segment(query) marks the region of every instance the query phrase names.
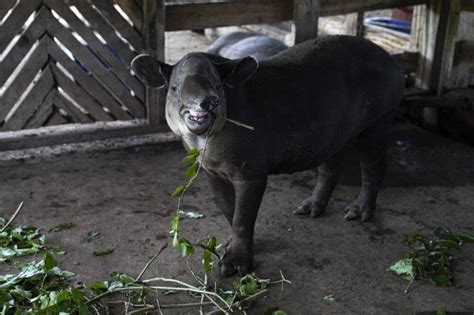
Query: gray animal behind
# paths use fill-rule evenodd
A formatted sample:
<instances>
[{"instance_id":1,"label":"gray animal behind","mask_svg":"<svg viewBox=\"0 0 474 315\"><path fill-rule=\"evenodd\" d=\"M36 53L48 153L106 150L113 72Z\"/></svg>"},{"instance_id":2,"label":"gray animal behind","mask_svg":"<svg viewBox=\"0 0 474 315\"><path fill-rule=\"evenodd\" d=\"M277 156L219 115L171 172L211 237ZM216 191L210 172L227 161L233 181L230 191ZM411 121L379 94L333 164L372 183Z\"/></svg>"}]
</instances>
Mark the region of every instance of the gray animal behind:
<instances>
[{"instance_id":1,"label":"gray animal behind","mask_svg":"<svg viewBox=\"0 0 474 315\"><path fill-rule=\"evenodd\" d=\"M232 228L231 239L220 265L220 271L223 276L230 276L236 272L246 274L252 266L254 226L269 174L290 173L318 167L318 180L313 192L294 212L298 215L319 216L325 211L340 174L342 153L349 146L355 144L360 155L362 182L359 197L345 208L347 221L358 218L365 221L372 217L376 206L376 199L383 180L385 144L392 120L404 93L404 80L401 68L383 49L364 39L345 36L327 36L301 43L259 63L253 56L232 60L204 53L190 53L173 66L158 61L147 55L140 55L132 61L133 70L147 85L167 88L166 119L171 129L182 138L186 148L202 149L207 145L205 153L200 156L200 163L207 174L217 202ZM249 130L230 123L219 117L227 117L253 126L255 131Z\"/></svg>"},{"instance_id":2,"label":"gray animal behind","mask_svg":"<svg viewBox=\"0 0 474 315\"><path fill-rule=\"evenodd\" d=\"M210 45L207 51L209 53L221 56L230 59L238 59L250 56L254 56L259 61L266 59L288 48L282 41L261 34L245 32L234 32L225 35L217 39L214 43Z\"/></svg>"}]
</instances>

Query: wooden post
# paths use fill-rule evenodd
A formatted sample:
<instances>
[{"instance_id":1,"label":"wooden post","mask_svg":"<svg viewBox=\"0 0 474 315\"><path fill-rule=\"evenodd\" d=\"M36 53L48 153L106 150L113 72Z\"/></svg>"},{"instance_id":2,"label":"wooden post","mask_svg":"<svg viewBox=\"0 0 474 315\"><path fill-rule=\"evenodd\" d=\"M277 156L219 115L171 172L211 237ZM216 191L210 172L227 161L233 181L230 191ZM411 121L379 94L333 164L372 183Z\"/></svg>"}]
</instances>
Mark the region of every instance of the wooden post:
<instances>
[{"instance_id":1,"label":"wooden post","mask_svg":"<svg viewBox=\"0 0 474 315\"><path fill-rule=\"evenodd\" d=\"M346 15L345 20L345 27L346 31L345 34L348 35L352 36L363 37L364 33L364 24L363 26L364 18L364 13L362 10L361 12L351 13Z\"/></svg>"},{"instance_id":2,"label":"wooden post","mask_svg":"<svg viewBox=\"0 0 474 315\"><path fill-rule=\"evenodd\" d=\"M293 14L294 28L295 39L294 40L295 44L299 43L312 38L316 38L318 35L318 22L320 14L320 0L294 0L294 10Z\"/></svg>"},{"instance_id":3,"label":"wooden post","mask_svg":"<svg viewBox=\"0 0 474 315\"><path fill-rule=\"evenodd\" d=\"M459 24L460 0L452 0L448 1L442 0L431 0L426 9L424 38L421 43L420 52L420 59L416 82L417 87L427 90L437 96L441 95L451 68L455 45L457 28ZM430 108L425 108L423 115L426 126L433 126L437 125L438 119L438 110Z\"/></svg>"},{"instance_id":4,"label":"wooden post","mask_svg":"<svg viewBox=\"0 0 474 315\"><path fill-rule=\"evenodd\" d=\"M143 29L145 42L147 53L161 61L165 61L165 0L143 0ZM155 90L149 87L146 87L147 120L150 125L164 123L165 119L165 110L166 94L164 89Z\"/></svg>"}]
</instances>

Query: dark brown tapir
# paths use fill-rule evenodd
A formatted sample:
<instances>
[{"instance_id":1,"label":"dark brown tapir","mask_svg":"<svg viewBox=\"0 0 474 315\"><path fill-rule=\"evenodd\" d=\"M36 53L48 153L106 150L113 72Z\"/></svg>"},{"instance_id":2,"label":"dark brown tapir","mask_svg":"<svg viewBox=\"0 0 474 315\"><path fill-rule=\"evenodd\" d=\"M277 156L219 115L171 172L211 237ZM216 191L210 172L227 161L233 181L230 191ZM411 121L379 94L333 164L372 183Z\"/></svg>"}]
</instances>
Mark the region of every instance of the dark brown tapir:
<instances>
[{"instance_id":1,"label":"dark brown tapir","mask_svg":"<svg viewBox=\"0 0 474 315\"><path fill-rule=\"evenodd\" d=\"M364 221L372 217L376 204L377 194L381 186L384 168L384 147L394 114L402 98L404 90L404 77L400 66L384 50L367 40L346 36L328 36L298 44L260 63L251 56L236 61L205 53L189 53L173 66L158 61L147 55L137 56L132 62L132 69L143 82L153 87L167 89L166 118L171 130L181 136L186 148L201 149L200 163L207 174L217 202L232 227L231 239L220 265L220 271L223 276L247 273L252 266L254 226L269 174L300 172L318 166L318 180L312 194L295 210L295 214L317 217L324 212L341 172L341 153L347 146L355 144L360 154L362 184L358 198L345 209L347 220L359 218ZM222 116L254 127L253 131L231 123Z\"/></svg>"}]
</instances>

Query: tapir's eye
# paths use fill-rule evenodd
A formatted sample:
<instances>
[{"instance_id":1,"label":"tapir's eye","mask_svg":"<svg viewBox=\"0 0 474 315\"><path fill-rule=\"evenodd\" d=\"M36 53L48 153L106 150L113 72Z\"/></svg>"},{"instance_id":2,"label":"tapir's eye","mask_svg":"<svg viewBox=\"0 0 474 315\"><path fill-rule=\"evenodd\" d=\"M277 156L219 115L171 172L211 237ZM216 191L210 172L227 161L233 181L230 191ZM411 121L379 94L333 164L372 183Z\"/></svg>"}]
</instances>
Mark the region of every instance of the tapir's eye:
<instances>
[{"instance_id":1,"label":"tapir's eye","mask_svg":"<svg viewBox=\"0 0 474 315\"><path fill-rule=\"evenodd\" d=\"M172 86L171 89L174 93L175 92L177 91L177 86Z\"/></svg>"}]
</instances>

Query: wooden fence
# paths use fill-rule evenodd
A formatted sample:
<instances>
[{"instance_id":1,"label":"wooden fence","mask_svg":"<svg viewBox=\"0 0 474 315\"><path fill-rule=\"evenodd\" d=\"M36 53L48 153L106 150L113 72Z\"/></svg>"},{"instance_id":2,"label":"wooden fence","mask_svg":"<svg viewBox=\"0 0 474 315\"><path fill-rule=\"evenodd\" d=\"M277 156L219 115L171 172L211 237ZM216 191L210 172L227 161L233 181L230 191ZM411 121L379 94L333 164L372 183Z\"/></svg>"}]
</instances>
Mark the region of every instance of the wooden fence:
<instances>
[{"instance_id":1,"label":"wooden fence","mask_svg":"<svg viewBox=\"0 0 474 315\"><path fill-rule=\"evenodd\" d=\"M143 86L130 70L129 64L133 57L145 51L164 60L164 32L209 27L275 22L293 19L296 27L296 42L317 35L317 17L323 16L426 3L428 0L292 0L224 1L216 3L166 3L161 0L0 0L0 151L5 150L96 139L168 130L164 122L164 91L154 91ZM40 127L79 123L95 125L99 122L100 128L78 128L79 136L69 126L64 133L58 126L35 134L31 130ZM107 124L112 126L108 131Z\"/></svg>"}]
</instances>

